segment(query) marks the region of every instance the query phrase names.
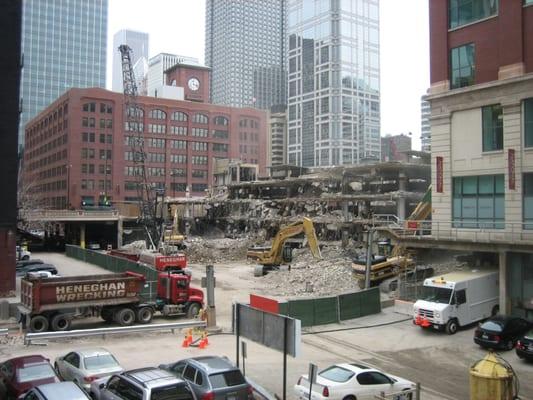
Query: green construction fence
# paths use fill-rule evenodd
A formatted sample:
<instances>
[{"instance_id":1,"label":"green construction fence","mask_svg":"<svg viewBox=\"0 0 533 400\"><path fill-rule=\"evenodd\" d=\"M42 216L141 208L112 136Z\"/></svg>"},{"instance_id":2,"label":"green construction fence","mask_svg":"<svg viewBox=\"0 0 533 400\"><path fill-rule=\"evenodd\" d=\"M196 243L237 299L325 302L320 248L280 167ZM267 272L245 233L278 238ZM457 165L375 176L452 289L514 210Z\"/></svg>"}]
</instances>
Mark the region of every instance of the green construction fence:
<instances>
[{"instance_id":1,"label":"green construction fence","mask_svg":"<svg viewBox=\"0 0 533 400\"><path fill-rule=\"evenodd\" d=\"M82 248L74 245L66 245L66 256L92 264L96 265L111 272L118 273L122 273L128 271L144 275L146 279L146 283L141 295L147 299L155 299L157 288L157 270L139 264L133 261L110 255L100 252Z\"/></svg>"}]
</instances>

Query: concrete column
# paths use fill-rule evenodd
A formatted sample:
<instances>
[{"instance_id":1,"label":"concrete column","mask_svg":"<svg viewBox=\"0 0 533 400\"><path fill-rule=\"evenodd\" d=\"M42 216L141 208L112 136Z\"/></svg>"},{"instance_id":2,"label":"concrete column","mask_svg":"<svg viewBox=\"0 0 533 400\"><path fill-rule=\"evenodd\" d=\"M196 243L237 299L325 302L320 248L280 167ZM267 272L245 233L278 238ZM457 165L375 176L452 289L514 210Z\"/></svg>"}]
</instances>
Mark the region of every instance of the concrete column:
<instances>
[{"instance_id":1,"label":"concrete column","mask_svg":"<svg viewBox=\"0 0 533 400\"><path fill-rule=\"evenodd\" d=\"M121 216L119 216L119 218L117 222L117 248L121 248L123 245L123 220Z\"/></svg>"},{"instance_id":2,"label":"concrete column","mask_svg":"<svg viewBox=\"0 0 533 400\"><path fill-rule=\"evenodd\" d=\"M347 222L350 220L349 215L349 206L348 201L344 201L342 204L342 209L343 213L344 221Z\"/></svg>"},{"instance_id":3,"label":"concrete column","mask_svg":"<svg viewBox=\"0 0 533 400\"><path fill-rule=\"evenodd\" d=\"M397 216L401 221L405 220L406 216L406 200L403 194L401 193L400 192L400 196L397 200ZM401 192L405 192L407 189L407 178L405 174L401 172L398 176L398 190Z\"/></svg>"},{"instance_id":4,"label":"concrete column","mask_svg":"<svg viewBox=\"0 0 533 400\"><path fill-rule=\"evenodd\" d=\"M85 237L86 230L86 226L83 222L80 226L80 247L84 249L86 248Z\"/></svg>"},{"instance_id":5,"label":"concrete column","mask_svg":"<svg viewBox=\"0 0 533 400\"><path fill-rule=\"evenodd\" d=\"M507 291L507 286L506 282L507 280L507 253L502 250L499 254L499 306L501 314L508 315L510 311L510 305L508 300Z\"/></svg>"}]
</instances>

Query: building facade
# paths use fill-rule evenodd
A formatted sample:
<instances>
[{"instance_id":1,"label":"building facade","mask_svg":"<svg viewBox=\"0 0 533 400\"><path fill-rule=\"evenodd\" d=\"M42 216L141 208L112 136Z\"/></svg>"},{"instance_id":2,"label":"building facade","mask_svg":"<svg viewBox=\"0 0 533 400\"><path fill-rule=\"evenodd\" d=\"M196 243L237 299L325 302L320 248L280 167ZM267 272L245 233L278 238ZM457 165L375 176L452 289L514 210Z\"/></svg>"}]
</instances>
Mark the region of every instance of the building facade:
<instances>
[{"instance_id":1,"label":"building facade","mask_svg":"<svg viewBox=\"0 0 533 400\"><path fill-rule=\"evenodd\" d=\"M426 97L422 95L421 100L421 151L427 152L431 152L431 133L430 118L431 114L430 103L424 98Z\"/></svg>"},{"instance_id":2,"label":"building facade","mask_svg":"<svg viewBox=\"0 0 533 400\"><path fill-rule=\"evenodd\" d=\"M191 57L177 55L165 53L162 53L150 58L148 62L148 70L146 78L147 96L158 97L161 87L166 84L165 71L170 68L179 63L183 63L195 65L199 65L198 59Z\"/></svg>"},{"instance_id":3,"label":"building facade","mask_svg":"<svg viewBox=\"0 0 533 400\"><path fill-rule=\"evenodd\" d=\"M72 87L106 87L106 65L108 10L108 0L96 0L88 2L83 0L24 0L23 6L22 48L23 57L23 69L21 81L21 94L22 110L19 128L19 149L24 145L25 124L67 90Z\"/></svg>"},{"instance_id":4,"label":"building facade","mask_svg":"<svg viewBox=\"0 0 533 400\"><path fill-rule=\"evenodd\" d=\"M272 108L269 117L269 129L268 127L269 136L267 143L267 166L284 165L287 163L286 151L287 133L287 116L285 107Z\"/></svg>"},{"instance_id":5,"label":"building facade","mask_svg":"<svg viewBox=\"0 0 533 400\"><path fill-rule=\"evenodd\" d=\"M365 160L380 160L380 78L379 55L379 2L375 0L339 1L320 0L314 1L288 0L288 144L288 163L296 166L312 167L359 163Z\"/></svg>"},{"instance_id":6,"label":"building facade","mask_svg":"<svg viewBox=\"0 0 533 400\"><path fill-rule=\"evenodd\" d=\"M211 85L211 103L235 107L253 107L266 110L275 105L286 104L286 0L251 0L245 1L223 0L206 0L205 64L212 68Z\"/></svg>"},{"instance_id":7,"label":"building facade","mask_svg":"<svg viewBox=\"0 0 533 400\"><path fill-rule=\"evenodd\" d=\"M120 52L118 50L119 46L125 44L129 46L132 50L131 60L133 66L139 62L137 70L134 72L141 72L144 65L149 57L149 37L148 33L124 29L124 30L117 31L113 37L113 55L112 90L116 92L123 92L123 86L122 65ZM144 75L136 73L136 78L138 82L137 87L141 86Z\"/></svg>"},{"instance_id":8,"label":"building facade","mask_svg":"<svg viewBox=\"0 0 533 400\"><path fill-rule=\"evenodd\" d=\"M137 177L131 144L135 135L125 123L123 95L102 89L71 89L46 108L27 125L26 134L27 145L24 152L24 182L45 207L61 209L68 208L79 208L82 203L95 205L108 201L115 203L137 201ZM138 101L142 111L144 146L147 156L146 164L149 181L155 188L165 189L167 196L184 196L186 192L196 195L205 195L205 190L210 188L213 182L213 164L215 159L232 159L259 165L259 173L265 175L266 169L266 115L263 111L252 109L239 109L187 101L179 101L149 97L139 97Z\"/></svg>"},{"instance_id":9,"label":"building facade","mask_svg":"<svg viewBox=\"0 0 533 400\"><path fill-rule=\"evenodd\" d=\"M399 161L407 162L409 157L407 153L412 149L412 141L410 136L402 134L398 135L388 135L381 138L381 161L385 162L394 161Z\"/></svg>"},{"instance_id":10,"label":"building facade","mask_svg":"<svg viewBox=\"0 0 533 400\"><path fill-rule=\"evenodd\" d=\"M500 312L533 317L533 140L533 1L461 0L449 1L431 0L430 4L431 84L427 100L431 103L432 196L432 223L434 232L447 232L458 240L469 242L473 250L489 242L492 251L498 253L500 276Z\"/></svg>"}]
</instances>

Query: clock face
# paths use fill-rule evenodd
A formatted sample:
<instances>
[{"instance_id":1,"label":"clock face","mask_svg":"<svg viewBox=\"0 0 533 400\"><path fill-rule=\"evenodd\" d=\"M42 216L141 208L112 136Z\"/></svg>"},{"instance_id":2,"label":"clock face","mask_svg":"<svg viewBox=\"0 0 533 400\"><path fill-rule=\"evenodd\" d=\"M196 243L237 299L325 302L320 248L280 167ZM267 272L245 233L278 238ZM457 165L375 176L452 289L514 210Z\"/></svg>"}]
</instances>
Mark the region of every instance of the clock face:
<instances>
[{"instance_id":1,"label":"clock face","mask_svg":"<svg viewBox=\"0 0 533 400\"><path fill-rule=\"evenodd\" d=\"M193 91L197 91L199 89L200 85L200 81L196 78L193 77L188 80L188 85L189 89Z\"/></svg>"}]
</instances>

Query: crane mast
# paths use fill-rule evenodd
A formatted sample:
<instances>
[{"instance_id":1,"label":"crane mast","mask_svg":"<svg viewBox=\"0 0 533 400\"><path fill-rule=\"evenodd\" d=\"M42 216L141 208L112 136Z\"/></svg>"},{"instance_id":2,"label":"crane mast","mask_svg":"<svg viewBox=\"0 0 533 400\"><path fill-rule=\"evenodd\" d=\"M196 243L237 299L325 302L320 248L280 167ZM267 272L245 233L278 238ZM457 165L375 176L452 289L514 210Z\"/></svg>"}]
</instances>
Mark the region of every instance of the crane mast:
<instances>
[{"instance_id":1,"label":"crane mast","mask_svg":"<svg viewBox=\"0 0 533 400\"><path fill-rule=\"evenodd\" d=\"M156 207L152 185L148 180L146 165L145 164L146 157L144 138L144 128L143 119L144 113L137 100L138 92L131 57L132 49L127 45L123 44L118 47L121 57L123 83L125 126L125 137L130 137L126 143L130 146L133 154L134 174L136 181L137 195L139 203L139 221L144 227L148 235L148 239L152 246L159 241L159 231L156 222Z\"/></svg>"}]
</instances>

